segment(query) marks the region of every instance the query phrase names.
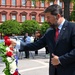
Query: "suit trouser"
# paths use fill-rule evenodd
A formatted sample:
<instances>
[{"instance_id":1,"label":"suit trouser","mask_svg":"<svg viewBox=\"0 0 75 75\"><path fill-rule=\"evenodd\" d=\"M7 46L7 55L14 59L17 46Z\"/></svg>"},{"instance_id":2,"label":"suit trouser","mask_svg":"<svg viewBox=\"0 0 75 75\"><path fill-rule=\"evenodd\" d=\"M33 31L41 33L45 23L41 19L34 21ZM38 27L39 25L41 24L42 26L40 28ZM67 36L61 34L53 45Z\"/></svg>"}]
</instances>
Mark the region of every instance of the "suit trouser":
<instances>
[{"instance_id":1,"label":"suit trouser","mask_svg":"<svg viewBox=\"0 0 75 75\"><path fill-rule=\"evenodd\" d=\"M57 69L55 67L55 75L57 75Z\"/></svg>"}]
</instances>

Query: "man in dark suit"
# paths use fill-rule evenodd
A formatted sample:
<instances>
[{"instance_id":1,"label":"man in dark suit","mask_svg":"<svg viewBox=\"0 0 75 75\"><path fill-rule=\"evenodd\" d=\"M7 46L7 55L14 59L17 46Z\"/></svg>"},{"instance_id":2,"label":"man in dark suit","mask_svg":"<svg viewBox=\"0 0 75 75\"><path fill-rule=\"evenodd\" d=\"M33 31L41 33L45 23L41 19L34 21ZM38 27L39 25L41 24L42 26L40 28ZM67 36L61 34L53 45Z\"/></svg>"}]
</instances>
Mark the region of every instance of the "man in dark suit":
<instances>
[{"instance_id":1,"label":"man in dark suit","mask_svg":"<svg viewBox=\"0 0 75 75\"><path fill-rule=\"evenodd\" d=\"M31 44L27 44L27 45L22 44L26 51L27 50L37 50L46 46L47 44L48 48L48 49L50 53L50 60L49 67L50 65L49 70L49 75L75 75L75 23L70 22L66 20L65 19L63 16L62 12L62 8L58 5L54 4L56 5L52 5L45 9L45 15L47 19L47 21L50 25L50 27L44 35L45 36L43 36L37 41ZM56 30L58 27L58 31L57 35L59 32L59 35L57 39L55 38L56 34Z\"/></svg>"}]
</instances>

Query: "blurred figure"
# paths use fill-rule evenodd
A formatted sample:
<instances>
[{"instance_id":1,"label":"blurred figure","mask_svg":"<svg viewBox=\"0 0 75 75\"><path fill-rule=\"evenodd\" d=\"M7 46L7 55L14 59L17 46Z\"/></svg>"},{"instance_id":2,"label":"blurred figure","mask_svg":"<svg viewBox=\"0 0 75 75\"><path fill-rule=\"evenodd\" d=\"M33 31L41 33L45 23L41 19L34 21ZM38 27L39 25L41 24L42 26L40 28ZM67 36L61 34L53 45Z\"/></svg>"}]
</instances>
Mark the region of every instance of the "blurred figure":
<instances>
[{"instance_id":1,"label":"blurred figure","mask_svg":"<svg viewBox=\"0 0 75 75\"><path fill-rule=\"evenodd\" d=\"M31 43L34 42L34 34L32 34L31 37Z\"/></svg>"},{"instance_id":2,"label":"blurred figure","mask_svg":"<svg viewBox=\"0 0 75 75\"><path fill-rule=\"evenodd\" d=\"M17 38L15 34L12 34L11 38L14 39L18 40L17 39Z\"/></svg>"},{"instance_id":3,"label":"blurred figure","mask_svg":"<svg viewBox=\"0 0 75 75\"><path fill-rule=\"evenodd\" d=\"M22 44L26 44L31 43L31 38L28 33L25 33L25 34L20 43L20 47L19 52L23 52L24 50L24 49L21 44L24 43ZM29 58L29 51L25 51L25 57L23 58Z\"/></svg>"},{"instance_id":4,"label":"blurred figure","mask_svg":"<svg viewBox=\"0 0 75 75\"><path fill-rule=\"evenodd\" d=\"M19 50L20 54L19 54L20 56L22 51L23 52L24 50L25 54L26 57L26 51L25 53L24 49L21 44L23 43L26 44L26 36L25 36L21 39L20 44L20 46ZM21 55L21 57L22 57L22 56Z\"/></svg>"},{"instance_id":5,"label":"blurred figure","mask_svg":"<svg viewBox=\"0 0 75 75\"><path fill-rule=\"evenodd\" d=\"M25 40L24 38L26 44L31 43L31 38L27 32L24 36ZM25 51L25 58L29 58L29 51Z\"/></svg>"},{"instance_id":6,"label":"blurred figure","mask_svg":"<svg viewBox=\"0 0 75 75\"><path fill-rule=\"evenodd\" d=\"M36 31L35 34L34 42L35 42L41 38L41 34L40 31ZM35 55L38 55L38 50L36 50L35 53Z\"/></svg>"}]
</instances>

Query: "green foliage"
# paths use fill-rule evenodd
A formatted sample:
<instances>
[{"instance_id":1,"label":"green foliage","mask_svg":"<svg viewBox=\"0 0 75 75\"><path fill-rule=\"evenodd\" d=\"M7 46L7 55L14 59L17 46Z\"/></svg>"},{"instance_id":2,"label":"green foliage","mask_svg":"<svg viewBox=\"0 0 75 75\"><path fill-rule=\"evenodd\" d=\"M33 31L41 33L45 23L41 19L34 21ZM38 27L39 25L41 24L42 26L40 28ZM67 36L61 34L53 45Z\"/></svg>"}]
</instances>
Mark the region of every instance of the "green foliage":
<instances>
[{"instance_id":1,"label":"green foliage","mask_svg":"<svg viewBox=\"0 0 75 75\"><path fill-rule=\"evenodd\" d=\"M1 28L1 24L0 27L0 32L2 32Z\"/></svg>"},{"instance_id":2,"label":"green foliage","mask_svg":"<svg viewBox=\"0 0 75 75\"><path fill-rule=\"evenodd\" d=\"M72 1L75 5L75 0L71 0L71 3Z\"/></svg>"},{"instance_id":3,"label":"green foliage","mask_svg":"<svg viewBox=\"0 0 75 75\"><path fill-rule=\"evenodd\" d=\"M71 13L70 17L71 21L75 21L75 1L72 3L74 3L73 10Z\"/></svg>"},{"instance_id":4,"label":"green foliage","mask_svg":"<svg viewBox=\"0 0 75 75\"><path fill-rule=\"evenodd\" d=\"M41 30L42 36L50 26L49 25L47 22L44 22L41 27Z\"/></svg>"},{"instance_id":5,"label":"green foliage","mask_svg":"<svg viewBox=\"0 0 75 75\"><path fill-rule=\"evenodd\" d=\"M40 29L40 27L39 23L34 20L27 20L22 23L23 32L21 33L25 34L27 32L30 34L34 33L35 31Z\"/></svg>"},{"instance_id":6,"label":"green foliage","mask_svg":"<svg viewBox=\"0 0 75 75\"><path fill-rule=\"evenodd\" d=\"M0 52L1 56L5 56L4 55L3 53L7 51L5 50L6 46L5 48L4 43L0 43Z\"/></svg>"},{"instance_id":7,"label":"green foliage","mask_svg":"<svg viewBox=\"0 0 75 75\"><path fill-rule=\"evenodd\" d=\"M7 20L9 21L5 21L2 25L1 23L0 29L2 29L0 31L6 35L16 34L20 34L22 29L20 24L18 24L20 23L15 20Z\"/></svg>"}]
</instances>

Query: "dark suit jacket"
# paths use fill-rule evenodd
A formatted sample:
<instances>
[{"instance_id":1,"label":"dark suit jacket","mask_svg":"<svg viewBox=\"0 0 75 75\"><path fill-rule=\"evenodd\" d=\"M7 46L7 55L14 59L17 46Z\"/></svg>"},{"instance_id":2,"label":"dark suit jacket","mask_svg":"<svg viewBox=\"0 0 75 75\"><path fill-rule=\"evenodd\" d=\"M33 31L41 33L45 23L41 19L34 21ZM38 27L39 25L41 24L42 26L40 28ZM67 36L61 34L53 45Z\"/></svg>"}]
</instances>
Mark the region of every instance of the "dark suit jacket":
<instances>
[{"instance_id":1,"label":"dark suit jacket","mask_svg":"<svg viewBox=\"0 0 75 75\"><path fill-rule=\"evenodd\" d=\"M67 20L66 20L61 30L57 41L56 42L55 44L54 37L55 32L54 29L50 28L45 34L45 35L36 42L31 44L25 45L23 45L25 50L35 50L45 47L47 44L50 54L50 60L52 56L51 57L52 53L53 53L58 56L59 56L59 61L60 59L61 64L58 65L56 69L57 69L57 71L58 75L75 75L75 23L68 22ZM55 66L52 65L50 61L49 65L50 63L49 75L54 75L55 71Z\"/></svg>"}]
</instances>

